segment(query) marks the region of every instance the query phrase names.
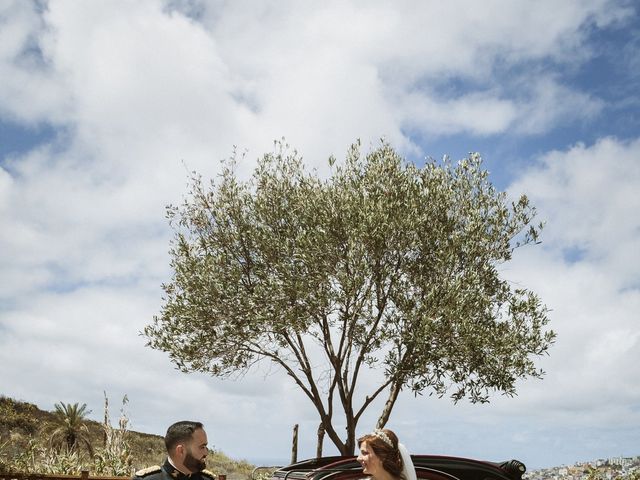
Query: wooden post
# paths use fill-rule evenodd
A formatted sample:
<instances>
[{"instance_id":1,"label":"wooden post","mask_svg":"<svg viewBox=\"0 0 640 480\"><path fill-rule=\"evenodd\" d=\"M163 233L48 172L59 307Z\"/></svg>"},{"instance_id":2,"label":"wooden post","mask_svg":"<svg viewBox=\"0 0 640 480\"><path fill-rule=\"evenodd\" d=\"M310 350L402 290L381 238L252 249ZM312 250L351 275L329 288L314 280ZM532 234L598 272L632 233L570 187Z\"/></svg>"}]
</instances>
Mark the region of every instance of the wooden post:
<instances>
[{"instance_id":1,"label":"wooden post","mask_svg":"<svg viewBox=\"0 0 640 480\"><path fill-rule=\"evenodd\" d=\"M82 470L81 473L81 477L80 475L81 480L88 480L89 472L88 470Z\"/></svg>"},{"instance_id":2,"label":"wooden post","mask_svg":"<svg viewBox=\"0 0 640 480\"><path fill-rule=\"evenodd\" d=\"M323 441L325 433L325 430L322 422L321 422L318 428L317 435L317 445L316 458L320 458L322 457L323 449Z\"/></svg>"},{"instance_id":3,"label":"wooden post","mask_svg":"<svg viewBox=\"0 0 640 480\"><path fill-rule=\"evenodd\" d=\"M291 463L297 463L298 437L298 424L295 424L293 430L293 439L292 446L291 459Z\"/></svg>"}]
</instances>

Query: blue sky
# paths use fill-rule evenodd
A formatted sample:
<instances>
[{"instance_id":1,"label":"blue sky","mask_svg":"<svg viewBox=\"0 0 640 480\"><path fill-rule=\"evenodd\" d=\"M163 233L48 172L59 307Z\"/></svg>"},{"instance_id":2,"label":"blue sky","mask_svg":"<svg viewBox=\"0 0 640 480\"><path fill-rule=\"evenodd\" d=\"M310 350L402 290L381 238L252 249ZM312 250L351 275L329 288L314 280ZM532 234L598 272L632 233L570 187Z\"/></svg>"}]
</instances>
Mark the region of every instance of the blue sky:
<instances>
[{"instance_id":1,"label":"blue sky","mask_svg":"<svg viewBox=\"0 0 640 480\"><path fill-rule=\"evenodd\" d=\"M127 393L133 429L161 434L174 419L202 418L214 446L239 459L287 460L293 423L301 424L300 457L314 455L317 420L312 409L287 378L265 365L239 381L224 381L176 372L165 355L146 348L139 333L161 309L161 284L170 278L168 250L171 235L163 208L183 198L190 169L212 178L235 146L248 153L242 167L246 173L283 136L302 153L309 167L325 168L328 156L343 157L350 143L360 138L367 149L383 136L411 161L481 152L494 184L513 195L528 194L546 225L540 247L522 249L502 272L506 279L535 290L550 308L557 343L539 365L548 373L544 380L521 382L516 398L494 397L488 405L451 404L447 399L401 397L389 423L412 452L458 455L490 460L518 458L532 469L609 456L640 454L640 254L640 93L640 13L636 2L603 0L447 2L270 1L0 1L0 370L0 393L52 410L54 402L86 402L99 420L104 390L114 404ZM373 427L379 404L359 424L363 433Z\"/></svg>"}]
</instances>

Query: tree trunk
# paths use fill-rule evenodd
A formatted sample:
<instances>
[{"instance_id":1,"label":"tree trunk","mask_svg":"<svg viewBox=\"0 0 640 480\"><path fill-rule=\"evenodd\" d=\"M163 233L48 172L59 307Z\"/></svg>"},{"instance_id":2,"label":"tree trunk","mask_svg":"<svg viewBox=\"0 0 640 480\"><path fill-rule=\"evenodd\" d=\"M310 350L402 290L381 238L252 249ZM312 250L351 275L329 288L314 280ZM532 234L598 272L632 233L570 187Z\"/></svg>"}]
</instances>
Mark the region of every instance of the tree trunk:
<instances>
[{"instance_id":1,"label":"tree trunk","mask_svg":"<svg viewBox=\"0 0 640 480\"><path fill-rule=\"evenodd\" d=\"M344 445L344 450L341 455L344 455L349 456L354 454L356 441L355 438L355 429L354 427L353 431L348 432L348 437Z\"/></svg>"},{"instance_id":2,"label":"tree trunk","mask_svg":"<svg viewBox=\"0 0 640 480\"><path fill-rule=\"evenodd\" d=\"M347 425L346 429L347 433L347 437L344 444L344 448L342 449L341 454L344 455L349 456L354 454L356 443L356 434L355 432L357 424L356 420L353 418L347 418Z\"/></svg>"},{"instance_id":3,"label":"tree trunk","mask_svg":"<svg viewBox=\"0 0 640 480\"><path fill-rule=\"evenodd\" d=\"M395 381L391 386L389 396L386 402L379 418L376 425L376 428L384 428L390 416L391 412L401 390L402 381Z\"/></svg>"}]
</instances>

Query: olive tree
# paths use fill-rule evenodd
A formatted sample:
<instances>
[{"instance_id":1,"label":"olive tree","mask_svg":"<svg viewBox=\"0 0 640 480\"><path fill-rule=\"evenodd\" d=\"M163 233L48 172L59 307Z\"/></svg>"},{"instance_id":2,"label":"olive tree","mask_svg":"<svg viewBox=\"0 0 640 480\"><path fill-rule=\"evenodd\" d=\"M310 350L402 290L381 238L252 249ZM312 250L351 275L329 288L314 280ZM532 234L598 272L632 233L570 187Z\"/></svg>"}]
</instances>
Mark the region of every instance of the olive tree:
<instances>
[{"instance_id":1,"label":"olive tree","mask_svg":"<svg viewBox=\"0 0 640 480\"><path fill-rule=\"evenodd\" d=\"M534 224L535 210L524 195L513 203L492 185L477 153L459 162L428 160L420 167L405 161L387 142L364 154L358 141L348 151L344 163L330 157L330 172L326 177L305 170L300 154L281 143L260 159L250 179L239 177L235 157L223 163L223 174L209 183L194 173L184 203L168 207L168 216L175 234L170 250L173 278L163 286L165 293L162 311L144 331L149 346L166 352L181 371L201 371L220 378L245 373L256 363L266 359L282 368L311 401L319 414L321 426L342 454L354 453L356 425L367 408L379 397L382 406L377 425L384 426L401 391L426 392L486 403L493 391L513 396L517 379L544 375L534 361L552 345L555 335L548 327L547 309L533 292L513 285L501 277L499 269L519 246L537 242L542 224ZM359 380L367 367L379 373L379 383L367 392L359 391ZM339 423L347 426L345 439L334 426ZM313 357L320 350L323 360Z\"/></svg>"}]
</instances>

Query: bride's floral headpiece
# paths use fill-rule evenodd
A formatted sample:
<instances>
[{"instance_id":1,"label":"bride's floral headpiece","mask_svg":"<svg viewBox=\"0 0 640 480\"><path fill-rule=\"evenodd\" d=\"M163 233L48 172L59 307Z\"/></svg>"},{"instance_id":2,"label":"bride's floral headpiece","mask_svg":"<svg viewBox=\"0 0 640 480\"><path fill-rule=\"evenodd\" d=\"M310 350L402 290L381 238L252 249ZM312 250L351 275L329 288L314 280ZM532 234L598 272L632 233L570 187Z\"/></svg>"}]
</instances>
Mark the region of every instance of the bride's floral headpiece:
<instances>
[{"instance_id":1,"label":"bride's floral headpiece","mask_svg":"<svg viewBox=\"0 0 640 480\"><path fill-rule=\"evenodd\" d=\"M381 429L375 429L372 433L372 435L380 439L391 448L393 448L393 443L387 434Z\"/></svg>"}]
</instances>

